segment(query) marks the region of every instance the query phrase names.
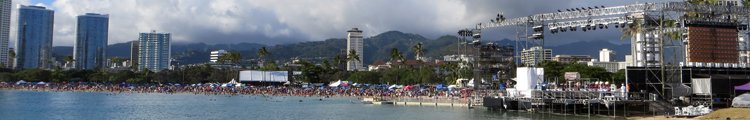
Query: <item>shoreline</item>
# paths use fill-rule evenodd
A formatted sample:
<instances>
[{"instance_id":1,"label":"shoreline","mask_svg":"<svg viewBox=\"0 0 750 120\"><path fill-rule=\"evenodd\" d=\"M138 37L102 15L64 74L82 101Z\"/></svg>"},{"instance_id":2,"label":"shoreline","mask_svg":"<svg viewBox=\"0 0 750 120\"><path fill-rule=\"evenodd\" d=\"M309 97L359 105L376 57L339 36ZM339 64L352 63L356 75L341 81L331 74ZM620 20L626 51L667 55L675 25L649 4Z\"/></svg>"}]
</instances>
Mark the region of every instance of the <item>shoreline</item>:
<instances>
[{"instance_id":1,"label":"shoreline","mask_svg":"<svg viewBox=\"0 0 750 120\"><path fill-rule=\"evenodd\" d=\"M221 95L236 96L263 96L282 97L286 97L290 96L295 97L314 97L335 98L350 98L359 99L366 98L363 96L345 96L341 95L323 96L315 96L293 95L277 95L255 94L204 94L200 93L184 92L173 92L169 93L163 92L162 93L158 92L135 92L131 91L123 92L101 91L89 90L68 90L62 91L46 90L24 89L14 89L0 88L0 91L21 91L42 92L55 92L53 93L60 92L81 93L103 93L124 94L163 94L168 95L172 94L193 95L219 96Z\"/></svg>"}]
</instances>

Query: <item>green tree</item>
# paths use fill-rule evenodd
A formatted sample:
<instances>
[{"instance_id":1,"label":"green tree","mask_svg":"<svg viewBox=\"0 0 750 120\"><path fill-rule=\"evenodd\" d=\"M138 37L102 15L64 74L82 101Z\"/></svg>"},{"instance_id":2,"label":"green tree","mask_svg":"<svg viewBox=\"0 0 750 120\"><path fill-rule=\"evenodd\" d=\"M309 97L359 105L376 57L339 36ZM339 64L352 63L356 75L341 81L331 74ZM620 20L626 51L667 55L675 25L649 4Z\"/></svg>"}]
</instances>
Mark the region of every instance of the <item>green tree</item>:
<instances>
[{"instance_id":1,"label":"green tree","mask_svg":"<svg viewBox=\"0 0 750 120\"><path fill-rule=\"evenodd\" d=\"M417 42L417 44L413 46L413 49L415 53L415 60L421 60L421 58L424 52L423 45L420 41L418 44Z\"/></svg>"},{"instance_id":2,"label":"green tree","mask_svg":"<svg viewBox=\"0 0 750 120\"><path fill-rule=\"evenodd\" d=\"M416 73L412 73L418 75L419 81L417 81L423 84L433 84L442 82L437 78L437 77L435 73L431 67L421 67Z\"/></svg>"},{"instance_id":3,"label":"green tree","mask_svg":"<svg viewBox=\"0 0 750 120\"><path fill-rule=\"evenodd\" d=\"M103 69L98 70L93 71L93 73L88 76L87 76L89 81L92 82L109 82L109 72Z\"/></svg>"},{"instance_id":4,"label":"green tree","mask_svg":"<svg viewBox=\"0 0 750 120\"><path fill-rule=\"evenodd\" d=\"M392 60L393 62L403 60L404 57L403 56L401 52L398 52L400 51L396 48L392 48L390 54L391 58L391 62Z\"/></svg>"},{"instance_id":5,"label":"green tree","mask_svg":"<svg viewBox=\"0 0 750 120\"><path fill-rule=\"evenodd\" d=\"M563 71L564 68L570 64L567 64L554 61L545 60L540 63L540 66L544 68L544 75L545 79L552 80L558 79L561 80L563 79L564 72Z\"/></svg>"},{"instance_id":6,"label":"green tree","mask_svg":"<svg viewBox=\"0 0 750 120\"><path fill-rule=\"evenodd\" d=\"M257 52L258 57L259 55L260 62L261 64L265 63L265 57L271 54L267 49L266 47L264 47L260 48Z\"/></svg>"},{"instance_id":7,"label":"green tree","mask_svg":"<svg viewBox=\"0 0 750 120\"><path fill-rule=\"evenodd\" d=\"M110 60L114 63L120 63L124 61L125 61L125 59L118 57L112 57Z\"/></svg>"},{"instance_id":8,"label":"green tree","mask_svg":"<svg viewBox=\"0 0 750 120\"><path fill-rule=\"evenodd\" d=\"M16 58L16 54L14 50L10 50L9 49L8 54L9 59L15 59ZM9 68L13 67L13 63L10 63L6 66ZM3 67L5 67L4 65Z\"/></svg>"},{"instance_id":9,"label":"green tree","mask_svg":"<svg viewBox=\"0 0 750 120\"><path fill-rule=\"evenodd\" d=\"M338 67L341 66L343 63L344 65L344 59L341 58L341 55L336 55L333 60L334 64L335 64L335 68L338 69L342 69L340 68Z\"/></svg>"},{"instance_id":10,"label":"green tree","mask_svg":"<svg viewBox=\"0 0 750 120\"><path fill-rule=\"evenodd\" d=\"M54 82L65 82L71 79L72 75L72 74L67 73L67 71L59 69L55 69L51 71L51 80Z\"/></svg>"},{"instance_id":11,"label":"green tree","mask_svg":"<svg viewBox=\"0 0 750 120\"><path fill-rule=\"evenodd\" d=\"M127 70L122 70L110 75L108 81L112 83L119 83L126 82L130 79L135 77L133 76L136 76L134 72Z\"/></svg>"},{"instance_id":12,"label":"green tree","mask_svg":"<svg viewBox=\"0 0 750 120\"><path fill-rule=\"evenodd\" d=\"M236 51L231 51L227 53L219 57L219 58L218 62L224 64L222 63L229 62L233 64L238 65L242 58L241 53Z\"/></svg>"},{"instance_id":13,"label":"green tree","mask_svg":"<svg viewBox=\"0 0 750 120\"><path fill-rule=\"evenodd\" d=\"M388 69L382 72L382 76L379 81L381 83L391 83L389 84L399 83L401 79L402 76L401 75L404 71L403 69L395 68L390 68L392 69Z\"/></svg>"},{"instance_id":14,"label":"green tree","mask_svg":"<svg viewBox=\"0 0 750 120\"><path fill-rule=\"evenodd\" d=\"M611 83L618 83L616 84L624 83L626 78L625 70L623 69L622 69L612 74L612 76L613 82Z\"/></svg>"},{"instance_id":15,"label":"green tree","mask_svg":"<svg viewBox=\"0 0 750 120\"><path fill-rule=\"evenodd\" d=\"M74 64L72 63L76 60L72 57L74 56L66 56L62 59L64 60L66 65L69 65Z\"/></svg>"},{"instance_id":16,"label":"green tree","mask_svg":"<svg viewBox=\"0 0 750 120\"><path fill-rule=\"evenodd\" d=\"M349 76L347 80L356 83L379 83L380 74L376 73L378 72L364 71L358 71L354 72Z\"/></svg>"},{"instance_id":17,"label":"green tree","mask_svg":"<svg viewBox=\"0 0 750 120\"><path fill-rule=\"evenodd\" d=\"M275 63L276 62L270 61L268 62L267 62L263 64L265 66L261 67L260 71L261 70L268 71L277 71L282 69Z\"/></svg>"},{"instance_id":18,"label":"green tree","mask_svg":"<svg viewBox=\"0 0 750 120\"><path fill-rule=\"evenodd\" d=\"M448 62L444 64L441 64L440 67L441 71L444 71L441 74L442 78L444 78L442 83L451 84L456 84L454 83L459 77L459 67L457 63L453 62Z\"/></svg>"},{"instance_id":19,"label":"green tree","mask_svg":"<svg viewBox=\"0 0 750 120\"><path fill-rule=\"evenodd\" d=\"M7 72L0 72L0 81L7 82L11 82L15 81L15 77L14 77L13 73Z\"/></svg>"},{"instance_id":20,"label":"green tree","mask_svg":"<svg viewBox=\"0 0 750 120\"><path fill-rule=\"evenodd\" d=\"M636 35L638 33L642 32L643 30L642 26L641 25L641 21L639 20L635 20L631 23L626 25L628 26L627 27L625 26L620 27L622 28L621 30L623 34L622 35L620 38L620 40L626 40L624 39L629 38Z\"/></svg>"},{"instance_id":21,"label":"green tree","mask_svg":"<svg viewBox=\"0 0 750 120\"><path fill-rule=\"evenodd\" d=\"M356 61L360 61L360 58L358 53L356 52L358 51L352 50L351 49L347 55L347 61L351 62L356 60ZM359 66L355 63L357 62L354 62L353 66Z\"/></svg>"},{"instance_id":22,"label":"green tree","mask_svg":"<svg viewBox=\"0 0 750 120\"><path fill-rule=\"evenodd\" d=\"M152 80L154 76L154 72L153 72L146 68L147 69L145 69L141 71L140 70L139 76L138 76L141 82L147 82L149 83L154 82Z\"/></svg>"},{"instance_id":23,"label":"green tree","mask_svg":"<svg viewBox=\"0 0 750 120\"><path fill-rule=\"evenodd\" d=\"M23 70L16 73L15 74L19 79L28 81L32 82L45 81L49 82L51 77L50 78L51 74L48 70L34 69L25 69L27 70Z\"/></svg>"}]
</instances>

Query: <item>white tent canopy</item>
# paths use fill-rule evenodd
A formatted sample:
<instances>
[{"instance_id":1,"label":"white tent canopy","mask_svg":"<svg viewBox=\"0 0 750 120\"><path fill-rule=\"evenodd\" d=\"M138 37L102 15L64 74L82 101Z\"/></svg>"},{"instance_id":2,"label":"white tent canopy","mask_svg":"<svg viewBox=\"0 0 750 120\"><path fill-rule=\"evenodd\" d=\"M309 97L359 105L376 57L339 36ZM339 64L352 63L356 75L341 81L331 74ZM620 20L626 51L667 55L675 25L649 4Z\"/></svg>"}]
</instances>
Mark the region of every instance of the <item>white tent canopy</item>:
<instances>
[{"instance_id":1,"label":"white tent canopy","mask_svg":"<svg viewBox=\"0 0 750 120\"><path fill-rule=\"evenodd\" d=\"M231 80L231 81L226 84L239 84L239 82L238 82L234 79Z\"/></svg>"},{"instance_id":2,"label":"white tent canopy","mask_svg":"<svg viewBox=\"0 0 750 120\"><path fill-rule=\"evenodd\" d=\"M26 84L27 82L23 80L20 80L15 83L17 84Z\"/></svg>"},{"instance_id":3,"label":"white tent canopy","mask_svg":"<svg viewBox=\"0 0 750 120\"><path fill-rule=\"evenodd\" d=\"M394 85L396 84L389 86L388 89L399 89L404 87L401 85Z\"/></svg>"},{"instance_id":4,"label":"white tent canopy","mask_svg":"<svg viewBox=\"0 0 750 120\"><path fill-rule=\"evenodd\" d=\"M343 81L339 80L337 81L332 83L327 86L332 87L338 87L344 84L348 84L350 82L346 81Z\"/></svg>"},{"instance_id":5,"label":"white tent canopy","mask_svg":"<svg viewBox=\"0 0 750 120\"><path fill-rule=\"evenodd\" d=\"M734 98L732 102L732 106L735 107L746 107L744 108L750 107L750 93L747 93L740 95Z\"/></svg>"}]
</instances>

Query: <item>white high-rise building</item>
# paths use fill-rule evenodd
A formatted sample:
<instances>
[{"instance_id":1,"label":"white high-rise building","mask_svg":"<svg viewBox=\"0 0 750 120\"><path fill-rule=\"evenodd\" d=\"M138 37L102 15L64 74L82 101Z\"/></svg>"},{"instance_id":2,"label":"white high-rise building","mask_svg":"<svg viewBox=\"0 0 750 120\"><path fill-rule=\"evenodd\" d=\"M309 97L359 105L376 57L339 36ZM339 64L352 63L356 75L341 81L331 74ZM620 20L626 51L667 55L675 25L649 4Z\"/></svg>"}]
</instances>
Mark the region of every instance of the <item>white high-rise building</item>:
<instances>
[{"instance_id":1,"label":"white high-rise building","mask_svg":"<svg viewBox=\"0 0 750 120\"><path fill-rule=\"evenodd\" d=\"M171 39L171 33L158 33L155 31L153 31L149 33L140 33L139 38L139 42L138 68L141 70L148 69L148 70L157 72L162 70L167 69L171 66L170 62L171 54L170 55L171 49L170 43Z\"/></svg>"},{"instance_id":2,"label":"white high-rise building","mask_svg":"<svg viewBox=\"0 0 750 120\"><path fill-rule=\"evenodd\" d=\"M7 62L9 61L8 52L9 54L10 24L11 14L12 0L0 0L0 63L7 66L0 66L1 67L12 67L14 63Z\"/></svg>"},{"instance_id":3,"label":"white high-rise building","mask_svg":"<svg viewBox=\"0 0 750 120\"><path fill-rule=\"evenodd\" d=\"M528 49L523 49L521 54L521 60L524 65L529 66L537 65L538 64L545 60L552 60L552 50L550 49L546 49L542 50L542 47L539 46L535 46Z\"/></svg>"},{"instance_id":4,"label":"white high-rise building","mask_svg":"<svg viewBox=\"0 0 750 120\"><path fill-rule=\"evenodd\" d=\"M353 29L347 31L347 47L346 54L347 58L351 51L353 51L358 55L359 59L360 60L352 60L347 62L347 71L355 71L364 70L363 63L362 61L364 60L363 54L363 38L362 31L357 28L351 28Z\"/></svg>"},{"instance_id":5,"label":"white high-rise building","mask_svg":"<svg viewBox=\"0 0 750 120\"><path fill-rule=\"evenodd\" d=\"M614 62L614 60L615 52L606 48L602 49L601 49L599 53L599 61L604 62Z\"/></svg>"},{"instance_id":6,"label":"white high-rise building","mask_svg":"<svg viewBox=\"0 0 750 120\"><path fill-rule=\"evenodd\" d=\"M219 58L228 52L225 50L217 50L215 51L211 51L210 56L210 61L211 63L215 63L219 62Z\"/></svg>"}]
</instances>

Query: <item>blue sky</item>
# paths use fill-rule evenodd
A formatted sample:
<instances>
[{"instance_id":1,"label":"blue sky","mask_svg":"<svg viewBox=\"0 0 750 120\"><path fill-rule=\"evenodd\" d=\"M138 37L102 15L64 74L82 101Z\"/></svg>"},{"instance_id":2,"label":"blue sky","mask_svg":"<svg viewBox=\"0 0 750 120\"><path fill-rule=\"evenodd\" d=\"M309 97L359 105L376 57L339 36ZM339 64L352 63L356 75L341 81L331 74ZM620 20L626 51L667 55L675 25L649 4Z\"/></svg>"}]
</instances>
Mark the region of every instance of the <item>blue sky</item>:
<instances>
[{"instance_id":1,"label":"blue sky","mask_svg":"<svg viewBox=\"0 0 750 120\"><path fill-rule=\"evenodd\" d=\"M47 5L51 5L51 3L55 0L31 0L32 3L42 3Z\"/></svg>"}]
</instances>

